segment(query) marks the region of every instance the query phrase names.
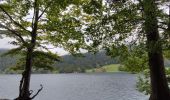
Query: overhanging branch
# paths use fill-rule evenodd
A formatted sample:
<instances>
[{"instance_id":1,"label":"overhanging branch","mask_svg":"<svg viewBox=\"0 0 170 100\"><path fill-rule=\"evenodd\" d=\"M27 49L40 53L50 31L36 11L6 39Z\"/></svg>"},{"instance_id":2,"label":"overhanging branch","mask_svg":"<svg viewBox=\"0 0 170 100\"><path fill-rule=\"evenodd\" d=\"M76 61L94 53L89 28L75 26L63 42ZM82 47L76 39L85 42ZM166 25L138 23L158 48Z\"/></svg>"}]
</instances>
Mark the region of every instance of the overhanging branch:
<instances>
[{"instance_id":1,"label":"overhanging branch","mask_svg":"<svg viewBox=\"0 0 170 100\"><path fill-rule=\"evenodd\" d=\"M33 97L31 97L31 100L35 98L39 93L40 92L42 91L43 87L43 85L41 83L40 86L41 87Z\"/></svg>"},{"instance_id":2,"label":"overhanging branch","mask_svg":"<svg viewBox=\"0 0 170 100\"><path fill-rule=\"evenodd\" d=\"M4 25L0 23L0 27L7 29L9 32L10 30L10 33L18 37L22 42L23 43L25 44L26 43L22 36L19 34L18 33L18 32L12 29L11 29Z\"/></svg>"},{"instance_id":3,"label":"overhanging branch","mask_svg":"<svg viewBox=\"0 0 170 100\"><path fill-rule=\"evenodd\" d=\"M15 25L19 26L19 27L27 32L32 33L30 31L25 28L20 24L14 20L6 10L0 5L0 8L9 18Z\"/></svg>"},{"instance_id":4,"label":"overhanging branch","mask_svg":"<svg viewBox=\"0 0 170 100\"><path fill-rule=\"evenodd\" d=\"M50 1L47 5L39 16L38 18L39 20L50 6L52 3L52 1Z\"/></svg>"}]
</instances>

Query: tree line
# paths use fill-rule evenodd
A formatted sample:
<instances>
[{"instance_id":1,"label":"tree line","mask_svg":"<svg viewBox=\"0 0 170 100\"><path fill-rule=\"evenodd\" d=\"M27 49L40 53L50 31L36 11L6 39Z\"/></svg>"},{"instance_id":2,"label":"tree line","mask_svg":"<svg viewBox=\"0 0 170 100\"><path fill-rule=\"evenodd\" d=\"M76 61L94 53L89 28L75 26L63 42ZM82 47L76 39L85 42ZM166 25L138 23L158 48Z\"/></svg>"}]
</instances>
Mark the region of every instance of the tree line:
<instances>
[{"instance_id":1,"label":"tree line","mask_svg":"<svg viewBox=\"0 0 170 100\"><path fill-rule=\"evenodd\" d=\"M39 65L36 67L41 66L41 68L33 68L33 73L55 73L53 72L62 73L67 73L80 72L84 72L88 69L97 68L101 67L105 65L111 64L115 64L119 63L118 59L114 58L110 58L112 57L106 55L104 50L99 52L95 54L93 53L85 53L81 54L84 56L80 57L76 57L72 55L65 55L61 56L62 60L59 62L54 62L49 65L51 67L44 67L41 65ZM21 62L20 60L21 56L17 55L13 55L15 56L1 56L0 59L0 72L7 73L21 73L23 70L23 66L25 65L15 64ZM0 49L0 54L2 55L9 50L7 49L2 49L1 51Z\"/></svg>"}]
</instances>

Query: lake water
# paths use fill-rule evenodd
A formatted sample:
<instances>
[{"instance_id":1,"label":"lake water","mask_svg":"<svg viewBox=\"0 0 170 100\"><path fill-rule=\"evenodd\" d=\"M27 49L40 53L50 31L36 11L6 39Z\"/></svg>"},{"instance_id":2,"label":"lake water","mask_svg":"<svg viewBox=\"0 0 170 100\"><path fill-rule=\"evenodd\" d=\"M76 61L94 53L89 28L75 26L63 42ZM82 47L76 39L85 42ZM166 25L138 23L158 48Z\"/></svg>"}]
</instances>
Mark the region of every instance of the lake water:
<instances>
[{"instance_id":1,"label":"lake water","mask_svg":"<svg viewBox=\"0 0 170 100\"><path fill-rule=\"evenodd\" d=\"M149 98L148 97L137 91L135 86L136 82L136 75L129 74L125 73L90 73L88 74L38 74L32 75L31 84L31 89L35 91L39 88L40 88L39 84L43 84L43 89L40 93L35 99L36 100L146 100ZM14 98L18 96L18 88L21 75L0 75L0 98L10 98L10 99Z\"/></svg>"}]
</instances>

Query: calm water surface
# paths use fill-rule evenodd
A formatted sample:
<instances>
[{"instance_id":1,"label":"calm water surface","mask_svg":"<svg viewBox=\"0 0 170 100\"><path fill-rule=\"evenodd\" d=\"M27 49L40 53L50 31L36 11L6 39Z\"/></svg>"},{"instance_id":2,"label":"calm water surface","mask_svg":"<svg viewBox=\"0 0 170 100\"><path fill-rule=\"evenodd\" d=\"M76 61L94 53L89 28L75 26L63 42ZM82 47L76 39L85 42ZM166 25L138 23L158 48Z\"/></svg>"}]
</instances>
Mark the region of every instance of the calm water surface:
<instances>
[{"instance_id":1,"label":"calm water surface","mask_svg":"<svg viewBox=\"0 0 170 100\"><path fill-rule=\"evenodd\" d=\"M36 100L147 100L148 97L139 92L135 89L136 79L137 79L135 75L124 73L97 73L93 74L40 74L32 75L31 85L31 89L35 91L41 86L38 85L43 84L44 88L43 89L40 93L35 99ZM18 93L19 79L20 81L21 75L0 75L0 98L13 98L17 97Z\"/></svg>"}]
</instances>

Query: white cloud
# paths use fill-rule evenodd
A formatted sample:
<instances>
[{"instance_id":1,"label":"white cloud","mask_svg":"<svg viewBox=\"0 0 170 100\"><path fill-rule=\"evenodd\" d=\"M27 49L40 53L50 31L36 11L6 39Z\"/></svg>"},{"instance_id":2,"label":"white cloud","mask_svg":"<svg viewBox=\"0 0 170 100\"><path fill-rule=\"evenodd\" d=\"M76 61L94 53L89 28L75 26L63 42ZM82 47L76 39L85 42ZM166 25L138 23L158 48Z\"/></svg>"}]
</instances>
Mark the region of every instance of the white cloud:
<instances>
[{"instance_id":1,"label":"white cloud","mask_svg":"<svg viewBox=\"0 0 170 100\"><path fill-rule=\"evenodd\" d=\"M13 41L11 40L13 39L6 37L2 39L0 39L0 48L6 49L10 49L15 47L17 47L9 43L9 42Z\"/></svg>"}]
</instances>

